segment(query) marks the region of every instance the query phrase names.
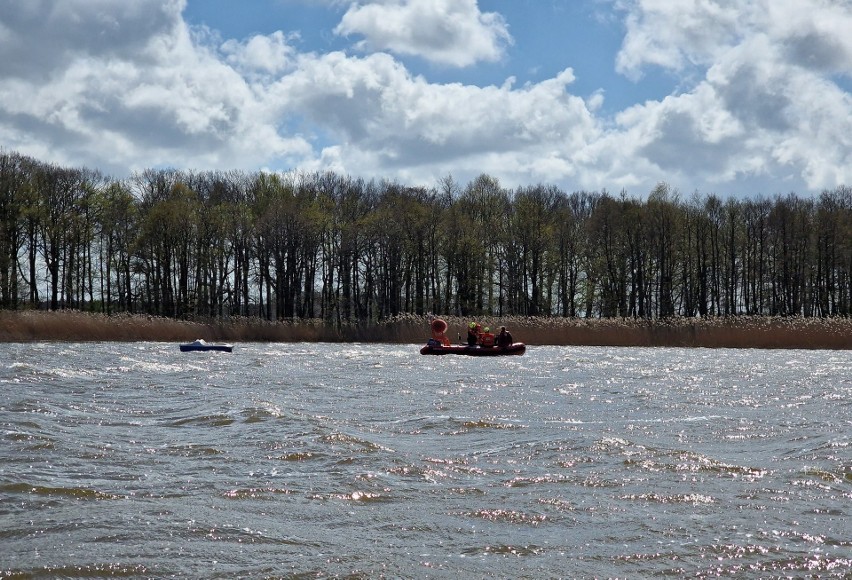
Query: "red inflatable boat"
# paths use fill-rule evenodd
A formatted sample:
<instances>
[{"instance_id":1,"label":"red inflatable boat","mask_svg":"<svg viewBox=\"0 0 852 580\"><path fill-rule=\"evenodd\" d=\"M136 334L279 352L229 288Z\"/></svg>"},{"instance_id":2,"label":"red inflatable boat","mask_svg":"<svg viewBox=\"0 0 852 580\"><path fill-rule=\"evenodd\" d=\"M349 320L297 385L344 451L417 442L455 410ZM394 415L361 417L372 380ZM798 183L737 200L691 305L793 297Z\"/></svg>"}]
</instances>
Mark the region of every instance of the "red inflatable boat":
<instances>
[{"instance_id":1,"label":"red inflatable boat","mask_svg":"<svg viewBox=\"0 0 852 580\"><path fill-rule=\"evenodd\" d=\"M524 343L517 342L505 347L499 347L495 346L491 347L459 345L455 345L445 346L430 340L428 344L421 348L420 353L423 355L456 355L479 356L492 356L523 355L526 348Z\"/></svg>"},{"instance_id":2,"label":"red inflatable boat","mask_svg":"<svg viewBox=\"0 0 852 580\"><path fill-rule=\"evenodd\" d=\"M473 356L493 356L520 355L524 354L526 348L524 343L516 342L506 346L495 346L494 335L484 333L478 335L480 344L472 345L452 345L445 334L448 327L446 322L438 317L431 321L432 337L420 351L421 355L446 355L451 354Z\"/></svg>"}]
</instances>

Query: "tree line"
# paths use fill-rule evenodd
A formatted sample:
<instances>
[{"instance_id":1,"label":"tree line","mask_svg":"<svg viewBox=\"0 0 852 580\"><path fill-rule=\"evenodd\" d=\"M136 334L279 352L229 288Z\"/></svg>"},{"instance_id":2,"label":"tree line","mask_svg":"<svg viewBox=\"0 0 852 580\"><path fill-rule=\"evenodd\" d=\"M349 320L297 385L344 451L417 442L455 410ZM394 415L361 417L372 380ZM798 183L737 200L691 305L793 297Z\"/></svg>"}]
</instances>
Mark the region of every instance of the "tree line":
<instances>
[{"instance_id":1,"label":"tree line","mask_svg":"<svg viewBox=\"0 0 852 580\"><path fill-rule=\"evenodd\" d=\"M0 153L0 309L39 308L138 313L178 318L252 316L268 319L321 319L333 324L382 320L402 314L664 318L679 316L761 315L819 317L852 315L852 188L842 186L813 198L791 195L731 200L697 193L684 197L663 182L642 199L606 192L566 191L544 184L508 189L486 174L462 185L448 175L431 188L406 186L390 180L365 180L335 173L197 172L150 168L118 181L91 169L61 167L12 152Z\"/></svg>"}]
</instances>

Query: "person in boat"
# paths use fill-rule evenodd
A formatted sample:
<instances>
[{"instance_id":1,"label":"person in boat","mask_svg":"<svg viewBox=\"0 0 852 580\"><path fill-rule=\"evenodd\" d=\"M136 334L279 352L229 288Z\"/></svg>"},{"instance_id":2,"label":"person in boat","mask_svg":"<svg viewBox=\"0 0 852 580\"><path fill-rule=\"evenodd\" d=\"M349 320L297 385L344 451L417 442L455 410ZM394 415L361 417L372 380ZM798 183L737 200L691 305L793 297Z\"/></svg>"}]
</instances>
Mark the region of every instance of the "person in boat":
<instances>
[{"instance_id":1,"label":"person in boat","mask_svg":"<svg viewBox=\"0 0 852 580\"><path fill-rule=\"evenodd\" d=\"M506 330L506 326L501 326L500 332L496 338L496 345L499 347L507 347L512 345L514 341L512 336L510 332Z\"/></svg>"},{"instance_id":2,"label":"person in boat","mask_svg":"<svg viewBox=\"0 0 852 580\"><path fill-rule=\"evenodd\" d=\"M495 344L495 335L490 332L490 328L486 327L483 332L480 336L480 342L481 346L486 347L493 347Z\"/></svg>"},{"instance_id":3,"label":"person in boat","mask_svg":"<svg viewBox=\"0 0 852 580\"><path fill-rule=\"evenodd\" d=\"M450 341L445 333L448 327L447 323L443 320L439 318L434 318L431 322L432 339L436 345L439 344L442 346L450 346Z\"/></svg>"},{"instance_id":4,"label":"person in boat","mask_svg":"<svg viewBox=\"0 0 852 580\"><path fill-rule=\"evenodd\" d=\"M480 329L480 325L474 321L469 323L468 327L467 338L467 342L468 346L476 346L479 342Z\"/></svg>"}]
</instances>

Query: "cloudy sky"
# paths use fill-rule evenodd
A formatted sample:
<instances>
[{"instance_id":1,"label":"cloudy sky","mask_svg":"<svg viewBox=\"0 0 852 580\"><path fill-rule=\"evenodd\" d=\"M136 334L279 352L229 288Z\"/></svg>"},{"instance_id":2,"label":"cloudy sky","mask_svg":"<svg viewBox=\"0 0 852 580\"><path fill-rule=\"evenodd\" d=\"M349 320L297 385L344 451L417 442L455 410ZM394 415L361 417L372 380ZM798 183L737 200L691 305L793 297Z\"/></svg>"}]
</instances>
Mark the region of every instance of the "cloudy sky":
<instances>
[{"instance_id":1,"label":"cloudy sky","mask_svg":"<svg viewBox=\"0 0 852 580\"><path fill-rule=\"evenodd\" d=\"M355 176L395 179L406 184L431 186L448 174L463 183L484 172L497 177L505 187L554 183L567 191L605 189L642 197L664 180L681 192L741 196L814 193L852 181L852 0L221 0L0 0L0 148L68 166L96 168L119 179L144 168L276 170L332 170Z\"/></svg>"}]
</instances>

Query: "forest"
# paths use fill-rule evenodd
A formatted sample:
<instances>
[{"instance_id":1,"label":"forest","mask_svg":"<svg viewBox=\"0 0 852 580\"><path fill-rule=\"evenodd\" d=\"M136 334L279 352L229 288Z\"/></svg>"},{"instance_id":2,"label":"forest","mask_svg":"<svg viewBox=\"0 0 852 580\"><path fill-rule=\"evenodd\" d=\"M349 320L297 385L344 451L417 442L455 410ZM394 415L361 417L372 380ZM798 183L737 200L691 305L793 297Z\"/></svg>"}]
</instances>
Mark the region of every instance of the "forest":
<instances>
[{"instance_id":1,"label":"forest","mask_svg":"<svg viewBox=\"0 0 852 580\"><path fill-rule=\"evenodd\" d=\"M91 169L63 167L0 149L0 309L36 309L145 314L177 319L251 317L274 321L317 320L334 325L385 320L399 315L498 316L664 319L676 317L751 316L847 317L852 313L852 188L842 186L813 197L782 195L724 199L712 194L683 195L662 181L642 198L602 191L566 191L541 183L509 190L485 173L465 184L447 176L430 188L410 187L391 180L365 180L336 173L144 170L118 181Z\"/></svg>"}]
</instances>

